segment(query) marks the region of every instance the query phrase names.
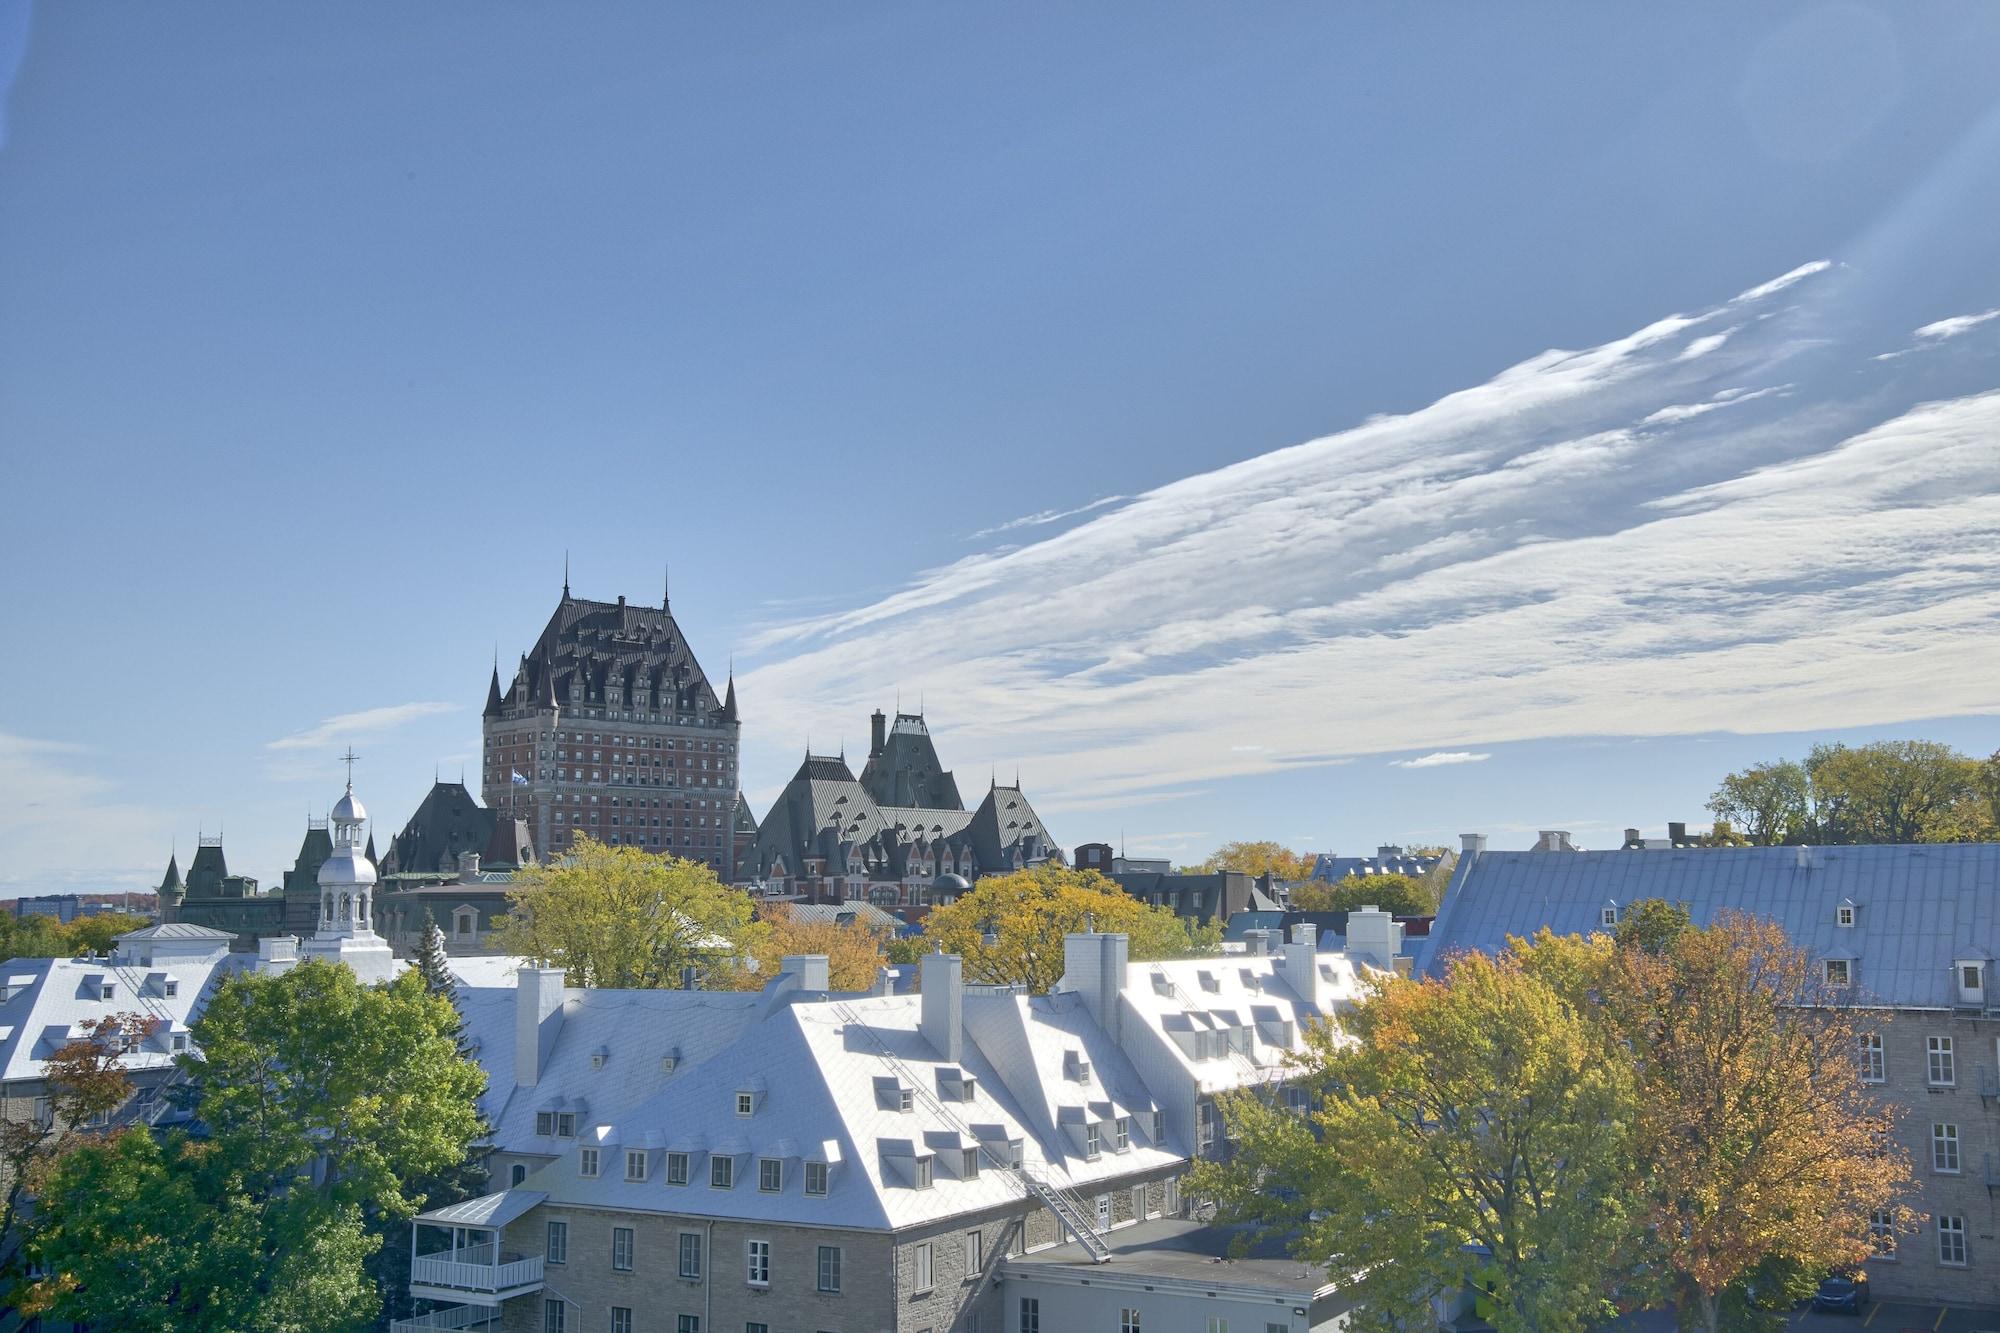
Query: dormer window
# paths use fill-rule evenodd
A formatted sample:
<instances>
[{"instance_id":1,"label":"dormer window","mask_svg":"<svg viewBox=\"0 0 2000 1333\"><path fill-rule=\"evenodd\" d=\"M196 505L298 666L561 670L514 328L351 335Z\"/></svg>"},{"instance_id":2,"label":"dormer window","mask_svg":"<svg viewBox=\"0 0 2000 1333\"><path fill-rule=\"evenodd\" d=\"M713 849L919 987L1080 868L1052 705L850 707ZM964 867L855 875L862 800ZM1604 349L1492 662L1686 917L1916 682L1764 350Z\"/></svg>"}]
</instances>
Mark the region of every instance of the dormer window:
<instances>
[{"instance_id":1,"label":"dormer window","mask_svg":"<svg viewBox=\"0 0 2000 1333\"><path fill-rule=\"evenodd\" d=\"M1978 959L1959 959L1954 965L1958 991L1958 999L1961 1004L1979 1005L1984 1003L1984 979L1986 968L1985 961Z\"/></svg>"},{"instance_id":2,"label":"dormer window","mask_svg":"<svg viewBox=\"0 0 2000 1333\"><path fill-rule=\"evenodd\" d=\"M1607 929L1615 929L1619 922L1619 905L1613 900L1607 900L1600 909L1600 925Z\"/></svg>"},{"instance_id":3,"label":"dormer window","mask_svg":"<svg viewBox=\"0 0 2000 1333\"><path fill-rule=\"evenodd\" d=\"M1095 1160L1101 1155L1101 1135L1099 1121L1087 1120L1084 1125L1084 1155L1087 1160Z\"/></svg>"},{"instance_id":4,"label":"dormer window","mask_svg":"<svg viewBox=\"0 0 2000 1333\"><path fill-rule=\"evenodd\" d=\"M599 1149L591 1147L584 1147L579 1150L579 1175L588 1178L594 1178L598 1176L600 1168Z\"/></svg>"},{"instance_id":5,"label":"dormer window","mask_svg":"<svg viewBox=\"0 0 2000 1333\"><path fill-rule=\"evenodd\" d=\"M607 1046L600 1045L591 1054L591 1068L596 1069L602 1069L608 1060L609 1052Z\"/></svg>"},{"instance_id":6,"label":"dormer window","mask_svg":"<svg viewBox=\"0 0 2000 1333\"><path fill-rule=\"evenodd\" d=\"M177 998L179 991L179 982L173 978L166 978L163 984L165 998Z\"/></svg>"},{"instance_id":7,"label":"dormer window","mask_svg":"<svg viewBox=\"0 0 2000 1333\"><path fill-rule=\"evenodd\" d=\"M913 1189L928 1190L933 1186L934 1159L928 1155L915 1158L912 1179Z\"/></svg>"},{"instance_id":8,"label":"dormer window","mask_svg":"<svg viewBox=\"0 0 2000 1333\"><path fill-rule=\"evenodd\" d=\"M977 1177L979 1170L979 1150L975 1147L963 1149L963 1153L960 1173L962 1178L969 1179Z\"/></svg>"},{"instance_id":9,"label":"dormer window","mask_svg":"<svg viewBox=\"0 0 2000 1333\"><path fill-rule=\"evenodd\" d=\"M625 1158L625 1180L633 1182L643 1182L647 1179L648 1155L644 1149L626 1151Z\"/></svg>"},{"instance_id":10,"label":"dormer window","mask_svg":"<svg viewBox=\"0 0 2000 1333\"><path fill-rule=\"evenodd\" d=\"M1843 988L1850 986L1852 973L1850 961L1845 959L1828 959L1823 962L1825 983L1830 987Z\"/></svg>"},{"instance_id":11,"label":"dormer window","mask_svg":"<svg viewBox=\"0 0 2000 1333\"><path fill-rule=\"evenodd\" d=\"M100 981L99 990L100 998L107 1001L115 999L117 991L116 983L108 980Z\"/></svg>"},{"instance_id":12,"label":"dormer window","mask_svg":"<svg viewBox=\"0 0 2000 1333\"><path fill-rule=\"evenodd\" d=\"M1072 1049L1064 1052L1064 1076L1067 1080L1075 1082L1087 1082L1092 1074L1090 1064L1080 1051Z\"/></svg>"},{"instance_id":13,"label":"dormer window","mask_svg":"<svg viewBox=\"0 0 2000 1333\"><path fill-rule=\"evenodd\" d=\"M749 1092L737 1092L736 1097L736 1113L740 1118L753 1115L755 1101L754 1094Z\"/></svg>"},{"instance_id":14,"label":"dormer window","mask_svg":"<svg viewBox=\"0 0 2000 1333\"><path fill-rule=\"evenodd\" d=\"M1844 900L1836 907L1836 925L1842 928L1852 928L1856 923L1856 905L1850 900Z\"/></svg>"},{"instance_id":15,"label":"dormer window","mask_svg":"<svg viewBox=\"0 0 2000 1333\"><path fill-rule=\"evenodd\" d=\"M1112 1140L1112 1150L1117 1153L1124 1153L1130 1149L1130 1117L1121 1115L1113 1121Z\"/></svg>"}]
</instances>

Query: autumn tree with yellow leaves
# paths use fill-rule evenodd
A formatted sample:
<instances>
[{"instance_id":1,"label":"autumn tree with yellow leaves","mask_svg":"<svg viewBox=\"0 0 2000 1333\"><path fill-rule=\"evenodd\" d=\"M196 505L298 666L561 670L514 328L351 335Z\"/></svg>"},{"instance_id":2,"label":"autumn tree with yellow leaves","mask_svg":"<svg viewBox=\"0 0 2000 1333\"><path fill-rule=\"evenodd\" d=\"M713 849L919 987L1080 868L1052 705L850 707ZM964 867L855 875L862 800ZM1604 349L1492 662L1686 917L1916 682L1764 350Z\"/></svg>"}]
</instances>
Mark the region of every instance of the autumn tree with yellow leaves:
<instances>
[{"instance_id":1,"label":"autumn tree with yellow leaves","mask_svg":"<svg viewBox=\"0 0 2000 1333\"><path fill-rule=\"evenodd\" d=\"M1089 929L1127 934L1131 960L1175 957L1220 950L1221 926L1192 927L1167 909L1144 904L1101 875L1052 862L1003 875L985 877L954 903L934 908L923 921L926 942L963 958L965 980L983 984L1021 984L1035 994L1047 993L1064 974L1064 936Z\"/></svg>"},{"instance_id":2,"label":"autumn tree with yellow leaves","mask_svg":"<svg viewBox=\"0 0 2000 1333\"><path fill-rule=\"evenodd\" d=\"M723 979L731 989L758 990L782 971L784 957L796 955L825 955L829 961L829 983L832 991L868 991L877 981L879 971L887 962L888 932L855 923L801 920L794 915L789 904L778 901L759 908L759 920L743 935L744 958L756 960L756 969L740 965Z\"/></svg>"},{"instance_id":3,"label":"autumn tree with yellow leaves","mask_svg":"<svg viewBox=\"0 0 2000 1333\"><path fill-rule=\"evenodd\" d=\"M1772 922L1730 913L1699 929L1670 904L1636 904L1617 940L1541 934L1498 955L1458 954L1438 979L1381 978L1355 1012L1313 1032L1296 1068L1316 1107L1305 1118L1249 1095L1223 1101L1236 1152L1230 1165L1199 1167L1194 1184L1217 1200L1224 1215L1295 1236L1298 1255L1324 1264L1358 1301L1357 1329L1407 1327L1439 1292L1476 1291L1480 1313L1502 1331L1585 1329L1619 1306L1672 1304L1688 1329L1757 1328L1818 1273L1863 1264L1874 1251L1870 1214L1886 1212L1901 1229L1917 1219L1895 1201L1912 1187L1908 1157L1895 1142L1893 1116L1859 1080L1857 1013L1828 994L1809 961Z\"/></svg>"}]
</instances>

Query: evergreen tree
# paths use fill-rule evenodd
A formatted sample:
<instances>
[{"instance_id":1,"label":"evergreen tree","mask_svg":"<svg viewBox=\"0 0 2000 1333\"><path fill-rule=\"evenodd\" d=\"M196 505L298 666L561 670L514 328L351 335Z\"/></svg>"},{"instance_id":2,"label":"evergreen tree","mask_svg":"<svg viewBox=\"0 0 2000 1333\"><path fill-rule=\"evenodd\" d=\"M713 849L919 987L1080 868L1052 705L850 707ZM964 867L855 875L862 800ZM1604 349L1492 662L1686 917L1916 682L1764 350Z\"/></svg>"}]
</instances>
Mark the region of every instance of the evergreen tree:
<instances>
[{"instance_id":1,"label":"evergreen tree","mask_svg":"<svg viewBox=\"0 0 2000 1333\"><path fill-rule=\"evenodd\" d=\"M414 959L415 966L430 994L442 997L457 1005L456 980L450 970L443 932L427 908L425 929Z\"/></svg>"}]
</instances>

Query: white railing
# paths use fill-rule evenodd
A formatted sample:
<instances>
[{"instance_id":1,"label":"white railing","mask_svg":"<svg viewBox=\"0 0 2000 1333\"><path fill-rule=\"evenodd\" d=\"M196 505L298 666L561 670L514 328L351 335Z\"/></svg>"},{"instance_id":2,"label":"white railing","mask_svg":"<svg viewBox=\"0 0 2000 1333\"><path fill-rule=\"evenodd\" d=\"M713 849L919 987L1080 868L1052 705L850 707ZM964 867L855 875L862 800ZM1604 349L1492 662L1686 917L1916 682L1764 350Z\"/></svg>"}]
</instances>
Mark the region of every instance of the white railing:
<instances>
[{"instance_id":1,"label":"white railing","mask_svg":"<svg viewBox=\"0 0 2000 1333\"><path fill-rule=\"evenodd\" d=\"M427 1255L412 1261L411 1283L488 1294L537 1286L544 1280L544 1257L536 1256L499 1264L470 1263Z\"/></svg>"},{"instance_id":2,"label":"white railing","mask_svg":"<svg viewBox=\"0 0 2000 1333\"><path fill-rule=\"evenodd\" d=\"M391 1322L391 1333L419 1333L423 1330L459 1330L497 1326L500 1316L499 1306L462 1305Z\"/></svg>"}]
</instances>

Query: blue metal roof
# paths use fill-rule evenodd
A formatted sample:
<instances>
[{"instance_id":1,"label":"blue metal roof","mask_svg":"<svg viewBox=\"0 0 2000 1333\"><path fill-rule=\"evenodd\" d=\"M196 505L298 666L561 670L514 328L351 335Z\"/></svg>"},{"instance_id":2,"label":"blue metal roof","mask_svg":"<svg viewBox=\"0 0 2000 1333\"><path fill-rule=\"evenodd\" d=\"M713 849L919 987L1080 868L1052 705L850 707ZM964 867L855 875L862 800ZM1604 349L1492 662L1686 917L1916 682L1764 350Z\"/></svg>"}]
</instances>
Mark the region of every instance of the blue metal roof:
<instances>
[{"instance_id":1,"label":"blue metal roof","mask_svg":"<svg viewBox=\"0 0 2000 1333\"><path fill-rule=\"evenodd\" d=\"M1620 913L1643 898L1682 903L1699 924L1729 908L1775 920L1811 957L1851 957L1856 1003L1922 1008L1952 1008L1956 998L1952 966L1955 960L1988 957L2000 944L2000 844L1982 844L1658 849L1593 852L1484 852L1462 856L1430 936L1418 945L1417 970L1434 976L1452 950L1502 948L1509 936L1528 936L1545 926L1560 934L1601 931L1603 909L1614 903ZM1854 905L1854 925L1841 927L1837 910L1844 900Z\"/></svg>"}]
</instances>

